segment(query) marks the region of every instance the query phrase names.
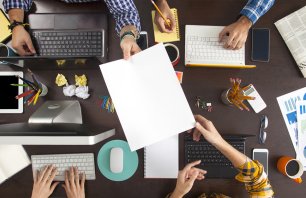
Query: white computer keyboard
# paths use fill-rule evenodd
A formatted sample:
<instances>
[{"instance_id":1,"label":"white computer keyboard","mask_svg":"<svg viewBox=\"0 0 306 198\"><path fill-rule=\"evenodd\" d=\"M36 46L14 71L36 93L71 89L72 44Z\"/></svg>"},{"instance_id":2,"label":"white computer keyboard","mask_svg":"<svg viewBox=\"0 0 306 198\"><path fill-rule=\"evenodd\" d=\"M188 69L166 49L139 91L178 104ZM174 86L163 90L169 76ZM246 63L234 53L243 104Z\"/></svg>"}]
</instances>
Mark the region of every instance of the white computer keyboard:
<instances>
[{"instance_id":1,"label":"white computer keyboard","mask_svg":"<svg viewBox=\"0 0 306 198\"><path fill-rule=\"evenodd\" d=\"M227 63L238 62L242 62L239 60L244 60L244 50L236 50L236 51L224 49L223 45L225 44L221 42L219 42L219 37L207 37L193 36L189 36L187 37L186 38L186 58L189 60L194 60L194 62L200 61L204 61L208 63L216 63L223 62Z\"/></svg>"},{"instance_id":2,"label":"white computer keyboard","mask_svg":"<svg viewBox=\"0 0 306 198\"><path fill-rule=\"evenodd\" d=\"M33 175L37 173L37 170L42 170L46 166L52 164L57 168L58 173L55 177L54 181L64 181L65 179L65 171L68 170L72 166L78 167L79 172L84 172L86 176L86 180L95 180L95 167L94 154L92 153L78 153L76 154L57 154L37 155L33 155L31 156Z\"/></svg>"}]
</instances>

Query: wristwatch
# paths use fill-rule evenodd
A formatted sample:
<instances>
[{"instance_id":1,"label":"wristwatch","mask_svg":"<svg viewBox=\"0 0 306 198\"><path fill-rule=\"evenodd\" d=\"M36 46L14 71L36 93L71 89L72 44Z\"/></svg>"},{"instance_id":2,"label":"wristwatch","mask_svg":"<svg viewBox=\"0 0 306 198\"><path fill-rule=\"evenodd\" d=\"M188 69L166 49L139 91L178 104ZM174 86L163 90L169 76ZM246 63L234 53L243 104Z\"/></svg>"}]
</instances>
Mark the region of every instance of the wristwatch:
<instances>
[{"instance_id":1,"label":"wristwatch","mask_svg":"<svg viewBox=\"0 0 306 198\"><path fill-rule=\"evenodd\" d=\"M129 35L133 36L135 40L139 39L140 35L139 34L137 30L137 32L133 30L128 30L130 31L125 31L120 37L120 41L122 41L123 40L125 36Z\"/></svg>"},{"instance_id":2,"label":"wristwatch","mask_svg":"<svg viewBox=\"0 0 306 198\"><path fill-rule=\"evenodd\" d=\"M21 22L19 22L15 20L9 25L8 26L8 27L11 31L12 32L15 27L21 25L24 27L27 25L29 25L29 24Z\"/></svg>"}]
</instances>

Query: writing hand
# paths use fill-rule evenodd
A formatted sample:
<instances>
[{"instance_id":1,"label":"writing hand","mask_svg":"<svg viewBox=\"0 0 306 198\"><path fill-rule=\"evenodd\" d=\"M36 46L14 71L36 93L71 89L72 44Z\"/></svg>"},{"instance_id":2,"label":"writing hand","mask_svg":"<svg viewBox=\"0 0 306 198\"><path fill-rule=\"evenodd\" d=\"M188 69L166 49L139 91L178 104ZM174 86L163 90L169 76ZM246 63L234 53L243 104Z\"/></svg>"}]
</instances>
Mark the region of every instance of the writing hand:
<instances>
[{"instance_id":1,"label":"writing hand","mask_svg":"<svg viewBox=\"0 0 306 198\"><path fill-rule=\"evenodd\" d=\"M168 19L169 24L170 22L170 28L161 16L156 10L156 12L154 20L154 22L157 26L159 30L159 31L163 32L172 33L176 26L176 23L173 15L171 11L167 2L168 1L158 1L157 4L161 12L166 19Z\"/></svg>"}]
</instances>

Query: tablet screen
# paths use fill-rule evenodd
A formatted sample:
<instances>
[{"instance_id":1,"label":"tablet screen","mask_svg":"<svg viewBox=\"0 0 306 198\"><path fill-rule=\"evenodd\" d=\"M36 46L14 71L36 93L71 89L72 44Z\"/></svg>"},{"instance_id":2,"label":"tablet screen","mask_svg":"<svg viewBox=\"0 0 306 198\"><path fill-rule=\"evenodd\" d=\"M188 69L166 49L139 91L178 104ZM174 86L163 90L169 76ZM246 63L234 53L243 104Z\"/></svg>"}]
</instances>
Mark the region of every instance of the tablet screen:
<instances>
[{"instance_id":1,"label":"tablet screen","mask_svg":"<svg viewBox=\"0 0 306 198\"><path fill-rule=\"evenodd\" d=\"M21 99L17 100L15 97L23 92L23 87L16 86L12 86L12 84L22 84L22 81L16 77L16 75L23 76L23 72L0 72L0 85L1 89L0 94L0 113L22 113L23 111L23 99Z\"/></svg>"}]
</instances>

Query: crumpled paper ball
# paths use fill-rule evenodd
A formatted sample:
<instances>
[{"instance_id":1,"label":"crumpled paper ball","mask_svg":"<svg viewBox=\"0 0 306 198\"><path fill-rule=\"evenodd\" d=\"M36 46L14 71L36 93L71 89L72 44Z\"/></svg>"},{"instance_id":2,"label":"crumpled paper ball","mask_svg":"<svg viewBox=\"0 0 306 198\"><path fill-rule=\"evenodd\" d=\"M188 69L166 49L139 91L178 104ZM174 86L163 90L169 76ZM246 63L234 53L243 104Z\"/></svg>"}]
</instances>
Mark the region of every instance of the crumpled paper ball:
<instances>
[{"instance_id":1,"label":"crumpled paper ball","mask_svg":"<svg viewBox=\"0 0 306 198\"><path fill-rule=\"evenodd\" d=\"M75 95L80 98L85 99L86 99L91 95L88 93L89 89L88 86L80 86L76 88L75 91Z\"/></svg>"},{"instance_id":2,"label":"crumpled paper ball","mask_svg":"<svg viewBox=\"0 0 306 198\"><path fill-rule=\"evenodd\" d=\"M67 80L64 75L60 74L58 74L56 78L55 82L58 86L62 86L67 84Z\"/></svg>"},{"instance_id":3,"label":"crumpled paper ball","mask_svg":"<svg viewBox=\"0 0 306 198\"><path fill-rule=\"evenodd\" d=\"M63 88L63 93L66 97L67 96L71 97L75 95L76 91L76 86L74 85L68 85L64 87Z\"/></svg>"},{"instance_id":4,"label":"crumpled paper ball","mask_svg":"<svg viewBox=\"0 0 306 198\"><path fill-rule=\"evenodd\" d=\"M86 86L87 84L87 79L85 75L83 74L84 75L80 76L75 75L75 81L77 86Z\"/></svg>"}]
</instances>

